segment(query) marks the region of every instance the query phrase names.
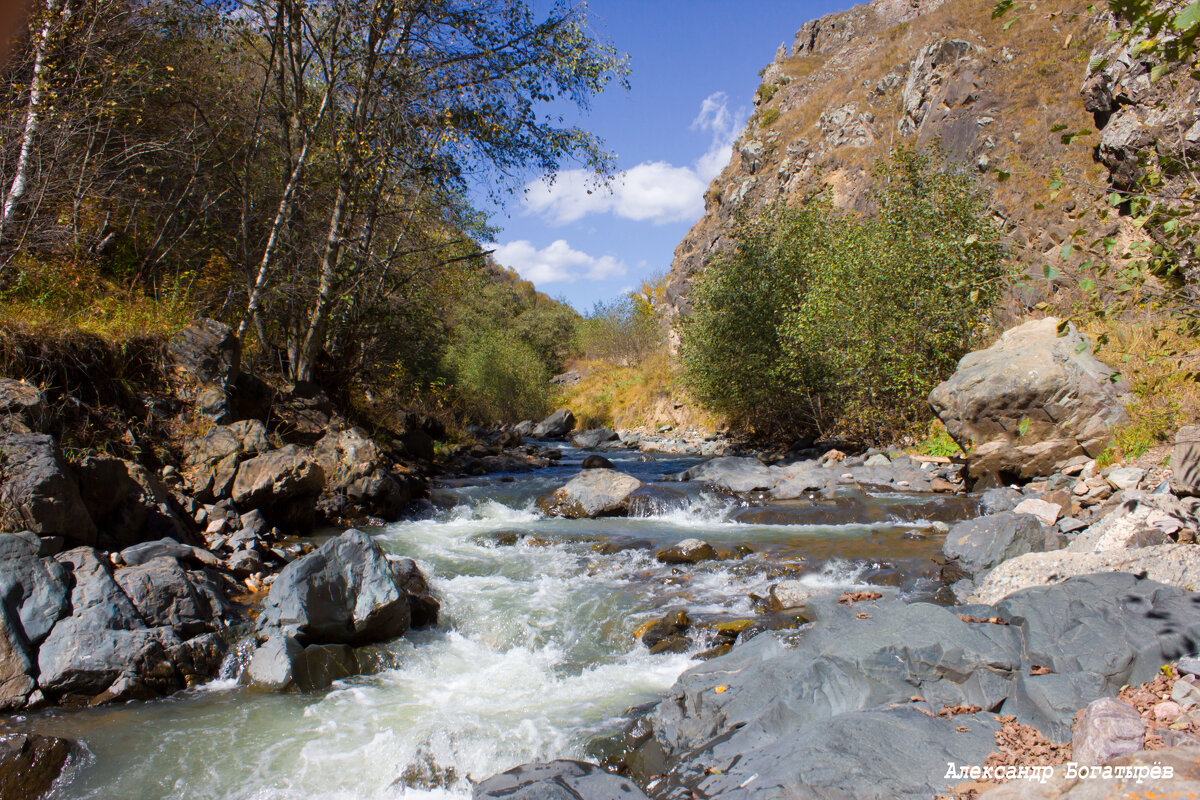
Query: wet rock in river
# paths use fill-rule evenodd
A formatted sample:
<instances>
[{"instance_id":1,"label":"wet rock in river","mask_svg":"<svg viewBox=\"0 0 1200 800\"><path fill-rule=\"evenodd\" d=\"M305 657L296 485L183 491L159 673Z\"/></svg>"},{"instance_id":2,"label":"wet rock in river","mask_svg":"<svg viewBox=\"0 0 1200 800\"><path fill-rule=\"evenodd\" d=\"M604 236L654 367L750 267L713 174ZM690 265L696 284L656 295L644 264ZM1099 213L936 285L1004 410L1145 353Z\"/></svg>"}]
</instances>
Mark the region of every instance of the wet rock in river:
<instances>
[{"instance_id":1,"label":"wet rock in river","mask_svg":"<svg viewBox=\"0 0 1200 800\"><path fill-rule=\"evenodd\" d=\"M596 800L647 800L646 796L629 780L610 773L596 765L578 761L558 760L549 762L537 762L522 765L487 779L476 785L472 796L474 800Z\"/></svg>"},{"instance_id":2,"label":"wet rock in river","mask_svg":"<svg viewBox=\"0 0 1200 800\"><path fill-rule=\"evenodd\" d=\"M679 635L691 628L691 622L686 612L682 610L671 612L639 629L636 634L640 641L653 652L655 647L664 641L674 638L686 638Z\"/></svg>"},{"instance_id":3,"label":"wet rock in river","mask_svg":"<svg viewBox=\"0 0 1200 800\"><path fill-rule=\"evenodd\" d=\"M544 513L571 518L611 516L624 516L630 513L629 503L631 495L644 485L641 481L628 474L608 469L590 469L583 471L563 486L538 500L538 504Z\"/></svg>"},{"instance_id":4,"label":"wet rock in river","mask_svg":"<svg viewBox=\"0 0 1200 800\"><path fill-rule=\"evenodd\" d=\"M60 776L69 759L76 751L75 743L65 739L26 733L8 733L0 736L0 800L38 800L46 795Z\"/></svg>"},{"instance_id":5,"label":"wet rock in river","mask_svg":"<svg viewBox=\"0 0 1200 800\"><path fill-rule=\"evenodd\" d=\"M660 562L668 564L694 564L702 561L715 559L718 555L712 545L699 539L690 538L680 541L675 545L664 549L656 553L656 559Z\"/></svg>"},{"instance_id":6,"label":"wet rock in river","mask_svg":"<svg viewBox=\"0 0 1200 800\"><path fill-rule=\"evenodd\" d=\"M946 762L979 763L994 749L995 711L1013 715L1059 742L1070 735L1074 712L1097 697L1115 694L1122 685L1142 682L1200 637L1200 620L1195 613L1198 595L1125 575L1090 576L1013 595L993 607L948 608L887 598L847 605L819 597L807 606L816 621L794 645L787 648L772 636L760 635L685 673L643 722L653 733L643 744L660 752L626 760L637 776L665 775L654 790L657 797L686 797L689 791L736 800L773 792L783 796L873 796L926 798L945 788L940 781ZM947 719L927 714L948 706L977 706L985 711ZM638 773L638 760L652 764L654 773ZM912 708L914 689L919 686L920 707Z\"/></svg>"},{"instance_id":7,"label":"wet rock in river","mask_svg":"<svg viewBox=\"0 0 1200 800\"><path fill-rule=\"evenodd\" d=\"M581 469L615 469L615 465L611 461L604 457L596 454L591 454L584 459L581 465Z\"/></svg>"},{"instance_id":8,"label":"wet rock in river","mask_svg":"<svg viewBox=\"0 0 1200 800\"><path fill-rule=\"evenodd\" d=\"M740 493L771 490L779 481L779 477L756 458L727 456L712 459L679 474L676 479L682 481L696 481L719 487L731 492Z\"/></svg>"},{"instance_id":9,"label":"wet rock in river","mask_svg":"<svg viewBox=\"0 0 1200 800\"><path fill-rule=\"evenodd\" d=\"M943 553L968 576L974 576L987 571L1003 561L1030 552L1040 552L1045 550L1046 535L1039 520L1032 515L1012 512L1004 512L958 523L951 528L943 545Z\"/></svg>"},{"instance_id":10,"label":"wet rock in river","mask_svg":"<svg viewBox=\"0 0 1200 800\"><path fill-rule=\"evenodd\" d=\"M295 637L304 644L363 644L388 640L402 635L410 626L411 612L407 595L388 559L377 543L365 533L352 529L326 542L316 551L292 562L280 572L272 586L259 621L259 631L265 636L278 632Z\"/></svg>"},{"instance_id":11,"label":"wet rock in river","mask_svg":"<svg viewBox=\"0 0 1200 800\"><path fill-rule=\"evenodd\" d=\"M592 449L619 442L619 435L614 431L606 427L600 427L578 433L572 439L572 446L583 449Z\"/></svg>"}]
</instances>

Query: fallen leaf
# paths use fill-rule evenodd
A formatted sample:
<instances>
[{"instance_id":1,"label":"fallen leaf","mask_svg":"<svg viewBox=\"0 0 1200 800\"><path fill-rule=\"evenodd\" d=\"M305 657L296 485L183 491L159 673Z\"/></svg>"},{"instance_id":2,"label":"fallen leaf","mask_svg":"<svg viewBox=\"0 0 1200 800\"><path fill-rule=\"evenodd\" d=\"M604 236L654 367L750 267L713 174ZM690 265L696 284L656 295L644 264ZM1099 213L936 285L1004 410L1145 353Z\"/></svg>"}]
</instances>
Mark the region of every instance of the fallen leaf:
<instances>
[{"instance_id":1,"label":"fallen leaf","mask_svg":"<svg viewBox=\"0 0 1200 800\"><path fill-rule=\"evenodd\" d=\"M723 693L727 690L727 686L723 685L716 686L714 690L717 693Z\"/></svg>"}]
</instances>

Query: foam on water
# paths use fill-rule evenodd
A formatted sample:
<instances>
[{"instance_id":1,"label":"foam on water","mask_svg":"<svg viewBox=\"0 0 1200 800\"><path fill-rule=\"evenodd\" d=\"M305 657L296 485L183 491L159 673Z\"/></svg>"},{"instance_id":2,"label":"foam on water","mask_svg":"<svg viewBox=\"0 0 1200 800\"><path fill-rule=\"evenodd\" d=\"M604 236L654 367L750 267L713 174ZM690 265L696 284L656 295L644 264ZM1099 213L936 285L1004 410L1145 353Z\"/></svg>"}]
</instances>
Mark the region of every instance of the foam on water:
<instances>
[{"instance_id":1,"label":"foam on water","mask_svg":"<svg viewBox=\"0 0 1200 800\"><path fill-rule=\"evenodd\" d=\"M504 503L466 486L456 494L457 505L441 509L430 518L392 524L377 533L385 548L416 560L444 604L438 630L414 632L381 648L390 670L345 681L320 694L266 694L238 687L231 673L201 688L163 701L48 715L37 724L43 731L84 738L95 755L55 800L134 798L138 800L381 800L470 797L470 783L529 760L583 756L589 737L610 728L629 707L660 697L692 662L688 654L650 656L632 634L639 624L676 607L699 613L751 614L750 593L766 590L765 560L704 564L681 578L643 549L601 555L590 548L596 537L635 535L668 542L693 537L736 541L748 531L770 531L773 537L805 537L830 526L745 525L728 519L741 502L703 492L648 518L568 521L543 519L530 500L514 488ZM813 568L798 579L818 590L859 587L870 564L834 559ZM549 535L499 547L488 535L513 530Z\"/></svg>"}]
</instances>

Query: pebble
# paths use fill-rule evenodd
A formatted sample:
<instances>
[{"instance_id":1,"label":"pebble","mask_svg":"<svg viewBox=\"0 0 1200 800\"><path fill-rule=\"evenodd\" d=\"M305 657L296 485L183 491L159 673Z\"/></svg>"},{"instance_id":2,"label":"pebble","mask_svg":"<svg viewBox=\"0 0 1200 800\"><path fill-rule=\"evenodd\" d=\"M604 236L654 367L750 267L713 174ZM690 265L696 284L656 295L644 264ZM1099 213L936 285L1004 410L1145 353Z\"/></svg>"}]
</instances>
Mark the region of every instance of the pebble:
<instances>
[{"instance_id":1,"label":"pebble","mask_svg":"<svg viewBox=\"0 0 1200 800\"><path fill-rule=\"evenodd\" d=\"M1178 664L1178 669L1180 673L1187 675L1200 675L1200 654L1194 654L1180 658Z\"/></svg>"},{"instance_id":2,"label":"pebble","mask_svg":"<svg viewBox=\"0 0 1200 800\"><path fill-rule=\"evenodd\" d=\"M1183 711L1179 704L1173 701L1168 700L1157 704L1151 709L1155 719L1159 721L1169 723L1173 722L1181 716Z\"/></svg>"}]
</instances>

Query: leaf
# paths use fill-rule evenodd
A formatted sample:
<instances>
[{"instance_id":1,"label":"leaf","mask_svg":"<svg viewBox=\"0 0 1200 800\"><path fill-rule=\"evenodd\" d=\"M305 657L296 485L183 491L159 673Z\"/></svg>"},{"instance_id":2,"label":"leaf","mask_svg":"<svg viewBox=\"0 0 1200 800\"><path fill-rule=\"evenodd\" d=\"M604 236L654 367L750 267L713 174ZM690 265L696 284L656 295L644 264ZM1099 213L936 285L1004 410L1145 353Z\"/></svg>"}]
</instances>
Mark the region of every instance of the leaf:
<instances>
[{"instance_id":1,"label":"leaf","mask_svg":"<svg viewBox=\"0 0 1200 800\"><path fill-rule=\"evenodd\" d=\"M1043 272L1045 277L1050 280L1053 280L1058 277L1060 273L1058 269L1050 265L1043 265Z\"/></svg>"},{"instance_id":2,"label":"leaf","mask_svg":"<svg viewBox=\"0 0 1200 800\"><path fill-rule=\"evenodd\" d=\"M1168 72L1171 67L1170 63L1159 63L1152 67L1149 75L1151 83L1157 82L1162 76Z\"/></svg>"},{"instance_id":3,"label":"leaf","mask_svg":"<svg viewBox=\"0 0 1200 800\"><path fill-rule=\"evenodd\" d=\"M999 0L992 9L991 15L994 20L1002 16L1012 8L1014 0Z\"/></svg>"},{"instance_id":4,"label":"leaf","mask_svg":"<svg viewBox=\"0 0 1200 800\"><path fill-rule=\"evenodd\" d=\"M1095 284L1093 280L1089 279L1084 279L1080 281L1080 287L1083 291L1091 293L1095 288Z\"/></svg>"},{"instance_id":5,"label":"leaf","mask_svg":"<svg viewBox=\"0 0 1200 800\"><path fill-rule=\"evenodd\" d=\"M1003 24L1002 30L1006 31L1013 26L1017 19L1018 18L1012 18Z\"/></svg>"},{"instance_id":6,"label":"leaf","mask_svg":"<svg viewBox=\"0 0 1200 800\"><path fill-rule=\"evenodd\" d=\"M1018 430L1019 436L1024 436L1029 429L1031 423L1028 417L1023 417L1019 422L1018 426Z\"/></svg>"},{"instance_id":7,"label":"leaf","mask_svg":"<svg viewBox=\"0 0 1200 800\"><path fill-rule=\"evenodd\" d=\"M1177 31L1181 32L1190 30L1200 22L1200 0L1185 7L1172 21L1172 27Z\"/></svg>"},{"instance_id":8,"label":"leaf","mask_svg":"<svg viewBox=\"0 0 1200 800\"><path fill-rule=\"evenodd\" d=\"M1006 181L1011 177L1011 173L999 168L995 170L997 182L1002 182Z\"/></svg>"},{"instance_id":9,"label":"leaf","mask_svg":"<svg viewBox=\"0 0 1200 800\"><path fill-rule=\"evenodd\" d=\"M1065 130L1070 126L1064 123L1056 123L1050 128L1050 132L1055 133Z\"/></svg>"}]
</instances>

